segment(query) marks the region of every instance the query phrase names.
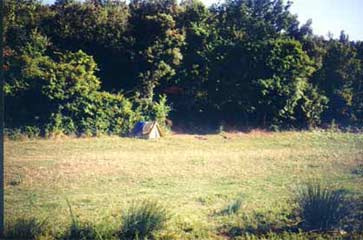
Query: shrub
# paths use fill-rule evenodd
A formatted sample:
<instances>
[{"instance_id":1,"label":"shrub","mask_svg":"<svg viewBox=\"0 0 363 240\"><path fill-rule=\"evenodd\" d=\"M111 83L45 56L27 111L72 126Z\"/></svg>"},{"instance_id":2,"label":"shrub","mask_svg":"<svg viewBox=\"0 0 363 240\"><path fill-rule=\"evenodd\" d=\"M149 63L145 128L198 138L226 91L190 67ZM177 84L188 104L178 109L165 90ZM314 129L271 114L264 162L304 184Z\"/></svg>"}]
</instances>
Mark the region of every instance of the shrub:
<instances>
[{"instance_id":1,"label":"shrub","mask_svg":"<svg viewBox=\"0 0 363 240\"><path fill-rule=\"evenodd\" d=\"M136 112L141 116L142 120L147 121L158 121L158 122L161 126L165 127L165 123L167 119L168 115L171 110L170 106L167 105L167 99L165 95L160 95L159 97L159 101L152 101L148 99L141 99L138 94L135 97L135 105L136 107L135 112Z\"/></svg>"},{"instance_id":2,"label":"shrub","mask_svg":"<svg viewBox=\"0 0 363 240\"><path fill-rule=\"evenodd\" d=\"M262 78L256 80L255 82L258 93L258 111L264 114L264 121L266 120L274 125L281 126L285 123L295 120L295 112L300 100L305 96L305 92L308 87L308 80L315 70L313 64L313 62L303 49L302 45L298 41L289 39L276 39L268 42L263 52L268 54L264 57L265 61L264 65L266 73Z\"/></svg>"},{"instance_id":3,"label":"shrub","mask_svg":"<svg viewBox=\"0 0 363 240\"><path fill-rule=\"evenodd\" d=\"M132 103L121 94L112 94L105 92L95 92L84 98L75 100L67 104L62 111L62 114L73 121L67 121L72 124L72 127L76 129L77 133L85 133L89 135L110 134L114 134L123 135L129 133L135 123L139 118L132 109ZM63 128L70 128L67 124Z\"/></svg>"},{"instance_id":4,"label":"shrub","mask_svg":"<svg viewBox=\"0 0 363 240\"><path fill-rule=\"evenodd\" d=\"M133 111L131 102L121 94L112 94L105 92L95 92L87 96L73 99L73 100L59 107L58 113L52 114L49 122L46 127L46 135L73 134L93 136L97 136L103 134L110 134L125 135L130 132L136 121L141 118Z\"/></svg>"},{"instance_id":5,"label":"shrub","mask_svg":"<svg viewBox=\"0 0 363 240\"><path fill-rule=\"evenodd\" d=\"M169 217L168 216L168 211L157 202L153 201L143 201L139 203L132 205L124 215L122 218L122 226L121 230L119 234L120 239L139 239L152 238L152 235L155 231L162 230Z\"/></svg>"},{"instance_id":6,"label":"shrub","mask_svg":"<svg viewBox=\"0 0 363 240\"><path fill-rule=\"evenodd\" d=\"M321 115L323 111L327 109L328 98L321 93L319 91L317 88L310 84L308 86L305 90L304 96L303 96L298 105L296 114L297 118L296 120L301 123L304 123L307 127L312 128L316 126L321 123Z\"/></svg>"},{"instance_id":7,"label":"shrub","mask_svg":"<svg viewBox=\"0 0 363 240\"><path fill-rule=\"evenodd\" d=\"M132 103L121 94L114 94L99 91L100 87L100 80L94 75L97 70L97 66L92 57L80 51L74 53L69 52L60 56L59 63L54 62L44 74L44 84L42 91L55 108L50 116L47 126L48 135L52 135L61 133L70 134L74 133L79 134L93 135L108 134L127 134L133 126L137 119L132 108Z\"/></svg>"},{"instance_id":8,"label":"shrub","mask_svg":"<svg viewBox=\"0 0 363 240\"><path fill-rule=\"evenodd\" d=\"M21 90L22 94L18 94L21 98L9 93L13 98L8 100L9 104L5 122L12 128L19 128L20 133L29 137L37 137L41 133L47 136L56 136L64 134L93 135L110 134L127 135L138 120L156 120L163 126L170 109L166 102L166 96L160 96L158 101L141 100L138 95L132 101L119 93L114 94L100 91L101 87L101 81L96 75L98 69L93 57L80 50L75 52L56 53L53 59L49 57L40 57L36 62L34 58L28 57L29 66L25 68L29 73L27 79L29 86ZM23 102L29 102L25 110Z\"/></svg>"},{"instance_id":9,"label":"shrub","mask_svg":"<svg viewBox=\"0 0 363 240\"><path fill-rule=\"evenodd\" d=\"M310 183L303 187L302 187L297 197L298 209L303 222L303 228L306 230L317 230L324 231L333 229L338 227L341 222L348 214L346 195L345 191L339 190L333 190L323 187L318 183Z\"/></svg>"},{"instance_id":10,"label":"shrub","mask_svg":"<svg viewBox=\"0 0 363 240\"><path fill-rule=\"evenodd\" d=\"M86 96L100 89L100 81L95 74L98 69L97 65L92 56L88 55L80 50L76 52L67 52L63 54L59 54L59 61L50 61L44 66L44 71L42 77L44 84L41 89L42 93L50 99L50 100L59 102L66 101L75 97Z\"/></svg>"},{"instance_id":11,"label":"shrub","mask_svg":"<svg viewBox=\"0 0 363 240\"><path fill-rule=\"evenodd\" d=\"M41 132L48 136L55 136L65 134L84 134L89 135L112 134L127 134L131 129L136 121L141 119L135 113L133 103L121 94L113 94L100 91L101 82L96 75L98 69L93 57L81 51L73 52L58 53L56 59L48 58L42 61L36 62L37 72L31 75L34 79L29 82L33 83L31 88L23 90L25 95L29 98L29 104L32 108L22 109L24 104L12 105L9 109L20 109L7 114L7 123L11 123L11 120L16 120L11 127L18 128L21 133L30 137L37 137ZM25 100L17 98L13 100L20 103ZM25 123L17 121L24 118ZM33 100L38 100L34 103L33 104Z\"/></svg>"},{"instance_id":12,"label":"shrub","mask_svg":"<svg viewBox=\"0 0 363 240\"><path fill-rule=\"evenodd\" d=\"M50 137L51 136L57 136L63 134L64 130L63 119L63 117L61 113L52 113L50 117L50 120L48 124L46 124L45 129L46 136Z\"/></svg>"},{"instance_id":13,"label":"shrub","mask_svg":"<svg viewBox=\"0 0 363 240\"><path fill-rule=\"evenodd\" d=\"M24 135L22 133L20 128L8 129L10 128L5 128L4 131L4 136L5 136L11 140L20 140L24 138Z\"/></svg>"},{"instance_id":14,"label":"shrub","mask_svg":"<svg viewBox=\"0 0 363 240\"><path fill-rule=\"evenodd\" d=\"M159 95L159 101L154 104L153 109L155 115L155 119L162 125L165 126L166 121L169 113L171 110L170 106L167 105L167 99L165 95L161 95L160 97Z\"/></svg>"},{"instance_id":15,"label":"shrub","mask_svg":"<svg viewBox=\"0 0 363 240\"><path fill-rule=\"evenodd\" d=\"M42 235L45 234L47 227L46 220L40 221L34 218L24 219L26 218L21 218L7 224L5 231L5 235L6 239L26 240L30 240L37 239Z\"/></svg>"},{"instance_id":16,"label":"shrub","mask_svg":"<svg viewBox=\"0 0 363 240\"><path fill-rule=\"evenodd\" d=\"M24 129L24 134L29 138L35 138L39 137L41 132L39 128L35 126L25 126Z\"/></svg>"}]
</instances>

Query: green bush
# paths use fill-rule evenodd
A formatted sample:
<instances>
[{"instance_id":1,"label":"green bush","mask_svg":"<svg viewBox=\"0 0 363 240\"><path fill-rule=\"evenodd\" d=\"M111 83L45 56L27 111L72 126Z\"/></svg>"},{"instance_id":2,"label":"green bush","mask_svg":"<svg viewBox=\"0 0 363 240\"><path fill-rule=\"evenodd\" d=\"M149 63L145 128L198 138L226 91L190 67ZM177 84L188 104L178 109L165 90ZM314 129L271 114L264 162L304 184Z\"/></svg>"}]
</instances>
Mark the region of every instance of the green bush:
<instances>
[{"instance_id":1,"label":"green bush","mask_svg":"<svg viewBox=\"0 0 363 240\"><path fill-rule=\"evenodd\" d=\"M348 215L347 203L346 193L341 190L334 190L323 187L318 183L308 183L300 189L297 199L299 213L302 219L302 225L303 229L308 230L314 230L325 231L334 229L340 226L341 221Z\"/></svg>"},{"instance_id":2,"label":"green bush","mask_svg":"<svg viewBox=\"0 0 363 240\"><path fill-rule=\"evenodd\" d=\"M25 126L23 131L25 135L29 138L34 138L39 137L41 132L39 128L35 126Z\"/></svg>"},{"instance_id":3,"label":"green bush","mask_svg":"<svg viewBox=\"0 0 363 240\"><path fill-rule=\"evenodd\" d=\"M149 99L141 98L138 94L134 97L135 107L135 111L141 118L141 120L146 121L156 121L163 127L165 127L165 123L169 113L171 110L170 106L167 105L167 99L165 95L160 95L158 101L152 101Z\"/></svg>"},{"instance_id":4,"label":"green bush","mask_svg":"<svg viewBox=\"0 0 363 240\"><path fill-rule=\"evenodd\" d=\"M155 117L155 120L159 122L158 123L165 127L165 123L169 113L171 110L170 106L167 105L167 99L165 95L161 95L160 97L159 95L159 101L154 103L153 108L153 113Z\"/></svg>"},{"instance_id":5,"label":"green bush","mask_svg":"<svg viewBox=\"0 0 363 240\"><path fill-rule=\"evenodd\" d=\"M18 128L4 129L4 135L10 139L13 140L17 140L31 138L29 139L40 137L41 135L41 130L39 127L35 126L23 126L25 127Z\"/></svg>"},{"instance_id":6,"label":"green bush","mask_svg":"<svg viewBox=\"0 0 363 240\"><path fill-rule=\"evenodd\" d=\"M50 115L46 128L46 135L73 134L92 136L97 136L103 134L110 134L125 135L129 133L137 121L142 120L156 120L163 125L170 110L166 103L166 96L160 96L160 100L156 102L149 102L146 100L141 100L137 97L132 101L123 96L121 93L114 94L99 91L100 87L100 81L95 75L97 66L92 57L80 51L73 53L69 52L60 56L58 62L51 63L47 65L47 71L44 71L44 84L42 88L43 93L54 106L57 106Z\"/></svg>"},{"instance_id":7,"label":"green bush","mask_svg":"<svg viewBox=\"0 0 363 240\"><path fill-rule=\"evenodd\" d=\"M306 97L304 93L308 87L308 80L309 78L315 70L313 62L303 49L302 44L296 40L286 39L277 39L267 42L264 53L267 54L264 58L266 62L264 68L267 70L265 76L256 80L256 85L259 96L258 99L259 107L258 105L259 111L264 114L264 119L272 124L280 126L295 119L295 112L300 100Z\"/></svg>"},{"instance_id":8,"label":"green bush","mask_svg":"<svg viewBox=\"0 0 363 240\"><path fill-rule=\"evenodd\" d=\"M5 136L11 140L19 140L23 138L25 136L22 133L21 129L19 128L10 128L12 129L5 128L4 131L4 136Z\"/></svg>"},{"instance_id":9,"label":"green bush","mask_svg":"<svg viewBox=\"0 0 363 240\"><path fill-rule=\"evenodd\" d=\"M62 123L61 129L67 133L74 132L78 134L92 135L94 136L102 134L111 134L124 135L130 132L136 121L141 118L133 111L131 102L121 94L112 94L105 92L95 92L83 98L78 98L64 105L60 112L62 116Z\"/></svg>"},{"instance_id":10,"label":"green bush","mask_svg":"<svg viewBox=\"0 0 363 240\"><path fill-rule=\"evenodd\" d=\"M120 94L113 94L99 91L100 87L100 81L95 75L97 66L92 57L81 51L74 53L69 52L60 56L58 62L54 62L48 65L47 71L44 71L44 84L42 88L43 94L48 97L49 101L56 107L51 115L46 128L49 135L60 134L60 133L69 134L73 133L89 135L110 134L126 134L132 127L136 119L133 111L131 102Z\"/></svg>"},{"instance_id":11,"label":"green bush","mask_svg":"<svg viewBox=\"0 0 363 240\"><path fill-rule=\"evenodd\" d=\"M130 132L136 121L141 120L143 114L149 114L154 116L159 119L165 119L168 112L165 98L161 98L160 102L151 105L150 111L141 112L136 102L132 102L121 94L113 94L100 91L101 83L96 75L97 65L92 56L88 55L82 51L73 52L59 53L55 59L48 58L35 62L32 66L32 72L31 76L33 85L30 87L21 91L28 97L30 102L35 99L39 100L36 104L30 104L30 106L35 108L26 109L22 109L24 104L14 105L13 110L20 106L20 110L10 113L8 119L24 119L30 123L19 122L14 128L18 128L20 133L29 137L36 137L42 133L48 136L55 136L65 134L93 135L110 134L124 135ZM16 98L14 101L24 101ZM22 127L28 125L32 127Z\"/></svg>"},{"instance_id":12,"label":"green bush","mask_svg":"<svg viewBox=\"0 0 363 240\"><path fill-rule=\"evenodd\" d=\"M44 67L42 76L43 84L41 89L43 94L51 100L63 103L68 100L75 98L75 97L86 96L100 89L101 82L95 75L96 71L98 70L97 65L92 56L88 55L80 50L76 52L68 52L59 55L58 61L48 61Z\"/></svg>"},{"instance_id":13,"label":"green bush","mask_svg":"<svg viewBox=\"0 0 363 240\"><path fill-rule=\"evenodd\" d=\"M327 108L328 98L321 94L317 88L312 86L311 84L308 84L308 86L305 90L305 94L299 102L296 113L298 122L304 123L310 128L316 127L317 125L321 123L321 115L326 108Z\"/></svg>"},{"instance_id":14,"label":"green bush","mask_svg":"<svg viewBox=\"0 0 363 240\"><path fill-rule=\"evenodd\" d=\"M132 205L128 210L122 217L122 225L121 230L119 234L120 239L138 239L153 238L153 234L157 231L162 230L166 223L169 218L167 210L163 207L156 201L143 201L139 203Z\"/></svg>"}]
</instances>

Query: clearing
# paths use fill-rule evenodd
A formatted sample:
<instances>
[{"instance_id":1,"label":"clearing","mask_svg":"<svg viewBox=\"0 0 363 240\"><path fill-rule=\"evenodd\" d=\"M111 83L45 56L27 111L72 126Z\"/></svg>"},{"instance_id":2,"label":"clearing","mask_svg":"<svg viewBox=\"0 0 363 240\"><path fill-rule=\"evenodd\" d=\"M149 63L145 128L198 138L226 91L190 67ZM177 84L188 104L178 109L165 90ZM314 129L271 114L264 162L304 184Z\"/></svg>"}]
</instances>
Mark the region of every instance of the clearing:
<instances>
[{"instance_id":1,"label":"clearing","mask_svg":"<svg viewBox=\"0 0 363 240\"><path fill-rule=\"evenodd\" d=\"M7 219L31 216L50 220L56 227L70 222L69 212L66 200L72 205L73 211L80 219L95 222L107 221L118 225L121 212L135 200L149 198L158 200L170 209L174 216L204 226L214 232L220 224L220 217L215 214L236 198L242 198L244 211L255 209L278 209L286 206L300 184L312 179L318 179L325 183L344 188L352 192L359 193L363 184L363 175L354 170L363 166L363 134L314 131L310 132L251 133L203 135L171 135L155 141L115 137L44 139L5 141L5 208Z\"/></svg>"}]
</instances>

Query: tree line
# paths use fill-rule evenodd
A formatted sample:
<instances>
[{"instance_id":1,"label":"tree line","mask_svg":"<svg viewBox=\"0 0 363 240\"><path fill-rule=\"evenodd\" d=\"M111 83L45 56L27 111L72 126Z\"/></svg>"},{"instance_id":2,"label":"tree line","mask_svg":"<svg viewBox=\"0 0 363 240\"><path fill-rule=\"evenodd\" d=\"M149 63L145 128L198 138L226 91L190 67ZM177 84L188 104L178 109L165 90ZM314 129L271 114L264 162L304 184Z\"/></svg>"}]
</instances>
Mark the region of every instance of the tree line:
<instances>
[{"instance_id":1,"label":"tree line","mask_svg":"<svg viewBox=\"0 0 363 240\"><path fill-rule=\"evenodd\" d=\"M334 122L343 126L354 125L360 126L363 122L363 41L353 41L342 31L338 39L331 37L327 39L313 34L310 20L303 24L298 21L298 17L290 12L291 2L280 0L230 0L207 7L199 0L185 0L179 3L175 0L132 0L127 2L112 0L88 0L84 1L58 0L51 6L36 0L5 0L4 24L3 69L5 77L5 109L6 127L28 129L46 134L57 132L69 134L76 133L97 134L101 133L122 134L128 133L136 121L156 119L163 123L169 114L173 121L185 126L198 125L211 126L224 125L275 128L306 128Z\"/></svg>"}]
</instances>

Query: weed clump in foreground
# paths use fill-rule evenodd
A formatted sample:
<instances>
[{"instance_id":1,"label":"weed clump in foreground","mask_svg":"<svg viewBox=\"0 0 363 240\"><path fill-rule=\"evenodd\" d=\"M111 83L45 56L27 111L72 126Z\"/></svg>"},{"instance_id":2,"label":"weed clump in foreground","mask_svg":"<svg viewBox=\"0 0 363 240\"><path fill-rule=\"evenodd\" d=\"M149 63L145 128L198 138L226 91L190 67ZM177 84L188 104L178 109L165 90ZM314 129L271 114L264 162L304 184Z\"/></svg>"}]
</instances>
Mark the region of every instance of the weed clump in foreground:
<instances>
[{"instance_id":1,"label":"weed clump in foreground","mask_svg":"<svg viewBox=\"0 0 363 240\"><path fill-rule=\"evenodd\" d=\"M154 201L145 200L137 204L132 205L128 210L122 217L122 225L121 230L119 233L119 239L138 239L153 238L153 233L157 231L162 229L169 218L167 210L162 206L158 202Z\"/></svg>"},{"instance_id":2,"label":"weed clump in foreground","mask_svg":"<svg viewBox=\"0 0 363 240\"><path fill-rule=\"evenodd\" d=\"M93 224L89 223L85 223L81 224L81 223L77 221L78 222L72 222L72 223L69 228L61 238L63 240L101 240L103 239L101 235L97 232L96 228Z\"/></svg>"},{"instance_id":3,"label":"weed clump in foreground","mask_svg":"<svg viewBox=\"0 0 363 240\"><path fill-rule=\"evenodd\" d=\"M9 223L6 227L5 232L5 239L30 240L37 239L44 234L45 234L47 227L46 221L40 221L34 218L26 219L21 218Z\"/></svg>"},{"instance_id":4,"label":"weed clump in foreground","mask_svg":"<svg viewBox=\"0 0 363 240\"><path fill-rule=\"evenodd\" d=\"M363 164L358 165L355 169L352 170L352 174L359 176L362 176L363 178Z\"/></svg>"},{"instance_id":5,"label":"weed clump in foreground","mask_svg":"<svg viewBox=\"0 0 363 240\"><path fill-rule=\"evenodd\" d=\"M339 227L341 222L349 213L347 206L348 206L348 202L346 196L346 192L341 190L334 190L323 187L318 183L308 183L300 189L300 191L297 197L298 210L300 215L302 219L302 228L309 231L313 230L322 231L326 231L333 230Z\"/></svg>"},{"instance_id":6,"label":"weed clump in foreground","mask_svg":"<svg viewBox=\"0 0 363 240\"><path fill-rule=\"evenodd\" d=\"M84 223L82 224L79 220L73 213L71 206L68 200L67 201L66 199L69 210L71 219L71 224L69 228L64 234L61 238L63 240L93 240L93 239L97 240L101 240L102 236L98 233L94 225L90 223Z\"/></svg>"}]
</instances>

